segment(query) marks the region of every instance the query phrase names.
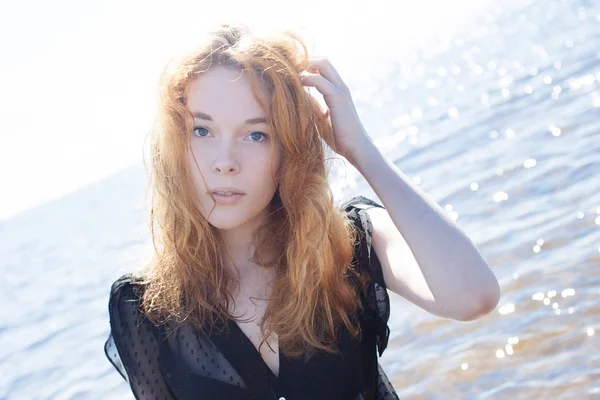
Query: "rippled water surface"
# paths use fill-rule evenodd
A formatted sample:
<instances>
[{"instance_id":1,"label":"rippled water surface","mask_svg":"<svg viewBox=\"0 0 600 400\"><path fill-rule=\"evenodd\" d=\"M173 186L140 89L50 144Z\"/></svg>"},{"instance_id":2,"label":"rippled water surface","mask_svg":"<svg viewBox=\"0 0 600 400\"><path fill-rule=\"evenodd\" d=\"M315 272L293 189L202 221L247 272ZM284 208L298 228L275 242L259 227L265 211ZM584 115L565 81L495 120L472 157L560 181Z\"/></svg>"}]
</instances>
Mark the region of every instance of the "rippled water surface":
<instances>
[{"instance_id":1,"label":"rippled water surface","mask_svg":"<svg viewBox=\"0 0 600 400\"><path fill-rule=\"evenodd\" d=\"M382 151L450 213L477 244L501 282L503 295L498 310L478 321L463 323L433 317L392 293L391 342L381 361L403 399L461 398L525 399L600 398L600 79L600 5L592 1L536 1L525 7L488 14L477 27L433 47L384 64L368 83L349 82L362 117ZM0 224L0 268L3 277L0 314L0 398L30 399L39 398L130 398L129 389L105 358L101 348L108 332L107 299L110 284L117 276L139 264L141 252L149 248L141 203L146 181L142 168L127 170L103 182ZM344 175L334 173L331 181L342 198L360 194L375 196L366 183L349 168Z\"/></svg>"},{"instance_id":2,"label":"rippled water surface","mask_svg":"<svg viewBox=\"0 0 600 400\"><path fill-rule=\"evenodd\" d=\"M448 41L446 50L431 56L415 53L410 63L394 68L370 103L378 105L381 129L388 133L379 142L396 164L447 210L476 242L501 282L503 295L497 311L475 322L464 323L435 318L394 296L391 348L382 358L402 398L600 398L600 159L600 8L596 2L577 1L551 2L540 1L515 11L502 13L465 36ZM370 190L359 182L357 190L368 194Z\"/></svg>"}]
</instances>

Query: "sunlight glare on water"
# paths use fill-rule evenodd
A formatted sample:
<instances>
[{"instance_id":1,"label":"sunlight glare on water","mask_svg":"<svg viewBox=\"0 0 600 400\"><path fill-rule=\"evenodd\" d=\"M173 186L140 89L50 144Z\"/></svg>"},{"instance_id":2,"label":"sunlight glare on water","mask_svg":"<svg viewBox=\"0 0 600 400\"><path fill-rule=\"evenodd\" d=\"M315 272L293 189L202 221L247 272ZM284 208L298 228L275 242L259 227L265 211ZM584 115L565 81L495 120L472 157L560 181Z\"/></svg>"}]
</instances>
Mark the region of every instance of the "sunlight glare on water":
<instances>
[{"instance_id":1,"label":"sunlight glare on water","mask_svg":"<svg viewBox=\"0 0 600 400\"><path fill-rule=\"evenodd\" d=\"M582 0L501 2L394 2L345 3L336 9L330 2L301 2L276 21L256 2L223 3L210 10L201 2L170 2L168 7L151 3L125 2L86 30L38 57L37 62L16 68L17 52L3 67L0 96L1 130L0 156L1 186L17 196L0 196L0 239L1 303L8 305L0 309L0 398L132 398L127 385L105 358L101 348L108 333L107 299L110 285L119 274L137 268L151 247L141 205L147 179L138 158L154 104L157 74L170 53L199 27L223 16L246 16L250 23L268 31L278 24L299 28L319 53L329 56L347 80L363 124L381 151L455 220L478 247L501 283L502 297L496 311L469 323L437 318L391 292L390 342L380 362L402 399L597 399L600 394L600 311L598 291L600 284L600 157L600 3ZM376 198L369 185L351 166L343 168L337 163L329 178L338 200L358 194ZM14 216L15 212L33 207L72 190L76 192ZM273 8L286 6L272 1ZM43 30L43 17L36 26Z\"/></svg>"},{"instance_id":2,"label":"sunlight glare on water","mask_svg":"<svg viewBox=\"0 0 600 400\"><path fill-rule=\"evenodd\" d=\"M244 22L256 33L263 34L282 29L298 31L317 54L329 56L348 82L360 83L364 75L372 76L377 65L384 66L385 54L403 54L407 49L416 47L439 34L440 27L450 33L473 13L481 10L488 1L462 0L455 2L428 0L417 2L376 0L368 3L353 1L304 1L293 4L274 0L211 2L177 0L166 3L132 0L97 4L98 11L84 11L81 5L27 6L47 13L39 17L23 4L15 3L0 16L3 32L14 37L10 44L15 56L5 55L7 61L0 66L0 164L0 185L13 188L13 195L0 197L0 220L75 190L131 165L141 163L142 139L150 127L154 109L158 74L169 57L194 43L200 32L211 24L236 20ZM50 37L56 36L56 42L43 41L49 50L28 39L31 34L46 35ZM19 37L30 50L24 52L18 45ZM73 32L62 31L72 25Z\"/></svg>"}]
</instances>

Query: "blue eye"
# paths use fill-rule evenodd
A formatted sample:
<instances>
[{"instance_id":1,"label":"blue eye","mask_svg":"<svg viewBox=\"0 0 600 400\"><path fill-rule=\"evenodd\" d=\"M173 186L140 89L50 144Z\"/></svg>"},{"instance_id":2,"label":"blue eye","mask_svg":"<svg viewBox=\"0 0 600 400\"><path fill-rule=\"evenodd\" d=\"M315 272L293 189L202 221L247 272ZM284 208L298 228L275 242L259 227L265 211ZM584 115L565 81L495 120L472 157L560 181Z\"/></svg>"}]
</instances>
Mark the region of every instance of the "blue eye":
<instances>
[{"instance_id":1,"label":"blue eye","mask_svg":"<svg viewBox=\"0 0 600 400\"><path fill-rule=\"evenodd\" d=\"M256 131L258 132L253 132L248 136L252 136L257 134L261 135L265 137L265 140L262 141L266 141L268 137L265 133L260 132ZM257 140L256 140L252 140L256 142L262 142ZM260 136L257 138L260 139ZM253 137L256 138L256 136Z\"/></svg>"},{"instance_id":2,"label":"blue eye","mask_svg":"<svg viewBox=\"0 0 600 400\"><path fill-rule=\"evenodd\" d=\"M193 130L194 134L195 134L197 130L203 130L207 132L208 133L207 129L203 127L195 127ZM206 137L203 135L197 135L195 136L202 137Z\"/></svg>"}]
</instances>

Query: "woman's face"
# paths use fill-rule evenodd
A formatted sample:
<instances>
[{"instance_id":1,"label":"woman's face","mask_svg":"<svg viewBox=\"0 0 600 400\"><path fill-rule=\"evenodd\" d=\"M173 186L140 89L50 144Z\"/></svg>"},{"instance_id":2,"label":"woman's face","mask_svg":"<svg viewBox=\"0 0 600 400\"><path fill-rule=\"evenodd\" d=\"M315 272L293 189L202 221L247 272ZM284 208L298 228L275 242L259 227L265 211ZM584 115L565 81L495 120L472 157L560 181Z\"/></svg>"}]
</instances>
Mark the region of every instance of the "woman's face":
<instances>
[{"instance_id":1,"label":"woman's face","mask_svg":"<svg viewBox=\"0 0 600 400\"><path fill-rule=\"evenodd\" d=\"M280 143L275 134L270 132L261 107L252 94L247 74L239 69L227 67L213 67L190 83L187 106L194 116L194 129L190 137L191 152L189 158L200 211L216 229L228 230L248 224L253 225L268 214L268 207L277 189L277 180L281 160ZM231 204L215 203L208 192L219 187L233 187L244 193L241 197ZM270 97L265 87L261 84L261 96L266 105L270 106ZM271 156L270 145L274 139L276 152ZM206 188L200 173L204 176L208 188Z\"/></svg>"}]
</instances>

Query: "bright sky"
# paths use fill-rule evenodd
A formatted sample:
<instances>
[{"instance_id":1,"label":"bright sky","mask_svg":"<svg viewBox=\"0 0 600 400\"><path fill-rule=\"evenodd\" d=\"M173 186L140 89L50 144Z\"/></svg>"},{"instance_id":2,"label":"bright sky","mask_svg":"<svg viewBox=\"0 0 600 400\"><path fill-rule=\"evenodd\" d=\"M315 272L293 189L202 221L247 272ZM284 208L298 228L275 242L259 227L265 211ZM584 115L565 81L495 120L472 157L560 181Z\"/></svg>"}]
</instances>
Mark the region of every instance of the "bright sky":
<instances>
[{"instance_id":1,"label":"bright sky","mask_svg":"<svg viewBox=\"0 0 600 400\"><path fill-rule=\"evenodd\" d=\"M241 20L257 33L282 28L297 30L318 54L328 56L346 80L357 79L376 63L380 52L400 52L423 43L426 39L453 32L476 11L480 11L489 0L444 0L296 1L199 1L174 0L161 2L133 0L105 0L101 2L66 0L43 1L39 0L16 1L2 3L0 15L0 46L2 53L0 68L0 188L0 220L76 190L131 165L141 163L142 140L150 126L156 98L156 85L159 72L169 56L194 38L194 31L208 24L224 20Z\"/></svg>"}]
</instances>

